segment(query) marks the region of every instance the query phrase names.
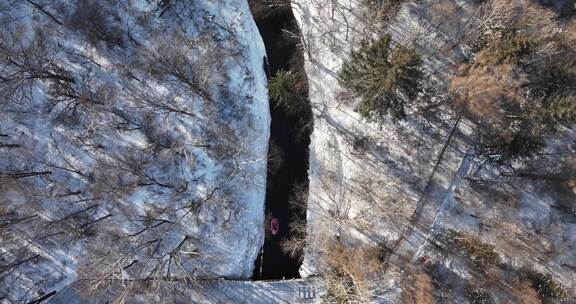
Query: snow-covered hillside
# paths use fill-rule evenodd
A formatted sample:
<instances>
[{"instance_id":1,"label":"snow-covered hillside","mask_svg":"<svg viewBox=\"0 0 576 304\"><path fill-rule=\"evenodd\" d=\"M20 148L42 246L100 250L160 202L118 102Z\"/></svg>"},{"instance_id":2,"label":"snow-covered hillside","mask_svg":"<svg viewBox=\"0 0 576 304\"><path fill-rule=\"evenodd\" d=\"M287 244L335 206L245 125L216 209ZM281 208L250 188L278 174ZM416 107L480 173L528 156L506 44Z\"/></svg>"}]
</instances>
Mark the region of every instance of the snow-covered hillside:
<instances>
[{"instance_id":1,"label":"snow-covered hillside","mask_svg":"<svg viewBox=\"0 0 576 304\"><path fill-rule=\"evenodd\" d=\"M267 83L263 68L265 49L246 2L234 0L178 1L127 0L85 1L48 0L6 1L0 3L0 303L23 303L60 289L72 281L80 280L88 291L99 291L112 281L125 279L128 290L132 279L179 277L212 278L247 278L251 276L254 261L263 241L263 208L266 180L266 161L269 126Z\"/></svg>"},{"instance_id":2,"label":"snow-covered hillside","mask_svg":"<svg viewBox=\"0 0 576 304\"><path fill-rule=\"evenodd\" d=\"M396 123L390 120L379 123L365 121L356 111L337 80L338 70L352 49L358 48L364 39L376 36L380 30L377 20L366 20L362 1L336 0L294 0L292 6L301 28L311 100L315 118L310 153L310 191L308 209L308 245L301 274L307 276L322 274L327 250L334 242L339 241L352 248L368 244L382 244L395 250L382 281L374 282L373 295L383 303L407 301L405 297L427 292L427 286L410 286L409 261L428 270L435 279L434 291L441 294L442 288L460 280L460 286L465 286L484 276L483 272L470 268L448 239L454 235L473 235L480 243L492 245L503 264L512 269L530 269L551 276L574 293L576 278L576 246L574 214L575 187L551 176L573 176L576 169L574 153L576 134L573 129L565 128L530 163L514 162L509 166L494 166L486 163L475 151L478 126L456 113L445 103L446 81L454 70L448 67L462 59L467 49L464 43L458 43L469 28L467 24L475 20L471 14L473 1L430 1L406 2L390 25L389 31L396 42L414 46L423 58L423 68L429 77L421 102L411 109L407 120ZM506 282L513 279L494 275L490 291L493 297L503 302L528 303L523 294ZM468 300L454 296L446 298L448 302L464 303Z\"/></svg>"}]
</instances>

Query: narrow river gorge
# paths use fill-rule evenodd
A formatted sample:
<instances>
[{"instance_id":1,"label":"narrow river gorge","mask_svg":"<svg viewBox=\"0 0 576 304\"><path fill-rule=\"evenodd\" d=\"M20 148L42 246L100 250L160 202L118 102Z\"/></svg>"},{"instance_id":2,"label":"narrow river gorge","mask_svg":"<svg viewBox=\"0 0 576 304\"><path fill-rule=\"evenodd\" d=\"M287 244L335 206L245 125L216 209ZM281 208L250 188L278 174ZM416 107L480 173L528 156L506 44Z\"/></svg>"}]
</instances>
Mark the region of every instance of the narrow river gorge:
<instances>
[{"instance_id":1,"label":"narrow river gorge","mask_svg":"<svg viewBox=\"0 0 576 304\"><path fill-rule=\"evenodd\" d=\"M297 257L286 254L282 249L282 242L294 236L290 231L290 223L296 222L305 223L305 210L295 208L290 202L299 196L300 200L307 190L308 180L308 147L310 143L311 122L312 118L307 92L306 78L303 69L302 53L298 45L297 33L298 29L296 21L290 8L267 7L262 1L250 1L256 23L266 46L267 57L266 71L270 81L280 72L288 72L297 78L298 88L288 88L293 92L300 92L297 110L292 109L288 111L285 107L275 105L274 98L270 99L271 127L268 179L267 178L265 231L266 237L262 251L256 261L252 280L265 280L299 278L299 268L301 263L298 257L303 253L298 251ZM274 236L271 232L270 222L273 218L279 221L279 230Z\"/></svg>"}]
</instances>

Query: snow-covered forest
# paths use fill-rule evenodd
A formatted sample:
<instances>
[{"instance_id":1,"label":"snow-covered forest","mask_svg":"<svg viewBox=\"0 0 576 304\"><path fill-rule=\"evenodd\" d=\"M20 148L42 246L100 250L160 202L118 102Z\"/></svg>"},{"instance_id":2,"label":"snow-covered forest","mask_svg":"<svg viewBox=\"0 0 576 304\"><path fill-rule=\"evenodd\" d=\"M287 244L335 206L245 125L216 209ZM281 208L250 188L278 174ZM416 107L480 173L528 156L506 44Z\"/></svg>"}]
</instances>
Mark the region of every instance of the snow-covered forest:
<instances>
[{"instance_id":1,"label":"snow-covered forest","mask_svg":"<svg viewBox=\"0 0 576 304\"><path fill-rule=\"evenodd\" d=\"M573 1L496 0L488 1L401 1L295 0L292 7L300 26L314 118L310 152L310 184L307 220L308 234L302 276L324 276L330 302L345 303L573 303L576 290L576 247L574 216L576 197L575 178L576 62L576 26Z\"/></svg>"},{"instance_id":2,"label":"snow-covered forest","mask_svg":"<svg viewBox=\"0 0 576 304\"><path fill-rule=\"evenodd\" d=\"M27 303L75 281L82 283L86 292L102 292L110 284L121 280L129 291L132 282L186 277L239 279L251 277L254 260L263 241L263 212L269 120L266 76L263 69L264 48L246 1L107 1L1 0L0 8L0 303Z\"/></svg>"}]
</instances>

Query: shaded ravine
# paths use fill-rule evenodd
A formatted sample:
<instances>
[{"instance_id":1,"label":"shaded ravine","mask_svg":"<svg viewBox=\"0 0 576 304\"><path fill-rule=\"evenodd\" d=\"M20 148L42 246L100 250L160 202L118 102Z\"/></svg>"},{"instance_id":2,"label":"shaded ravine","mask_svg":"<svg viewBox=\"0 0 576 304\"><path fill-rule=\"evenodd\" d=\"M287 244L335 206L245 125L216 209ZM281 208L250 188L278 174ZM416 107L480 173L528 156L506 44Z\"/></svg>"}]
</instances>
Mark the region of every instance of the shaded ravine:
<instances>
[{"instance_id":1,"label":"shaded ravine","mask_svg":"<svg viewBox=\"0 0 576 304\"><path fill-rule=\"evenodd\" d=\"M308 185L308 147L310 143L310 129L302 132L300 127L303 121L307 123L311 118L309 106L301 113L289 115L282 108L274 107L271 102L270 110L271 114L271 129L270 142L275 144L280 150L283 160L276 172L269 174L267 182L266 199L266 218L265 227L266 237L262 252L256 260L252 280L288 279L300 277L299 273L300 261L285 254L281 248L281 241L289 237L289 222L295 218L302 215L290 208L289 203L294 185ZM279 71L302 70L303 60L298 60L302 55L297 45L298 40L290 37L284 33L283 29L297 30L297 24L290 8L259 14L254 10L254 17L266 47L268 63L266 67L269 79ZM276 235L270 235L270 221L271 217L278 219L280 224L280 232ZM253 9L254 2L259 0L250 1Z\"/></svg>"}]
</instances>

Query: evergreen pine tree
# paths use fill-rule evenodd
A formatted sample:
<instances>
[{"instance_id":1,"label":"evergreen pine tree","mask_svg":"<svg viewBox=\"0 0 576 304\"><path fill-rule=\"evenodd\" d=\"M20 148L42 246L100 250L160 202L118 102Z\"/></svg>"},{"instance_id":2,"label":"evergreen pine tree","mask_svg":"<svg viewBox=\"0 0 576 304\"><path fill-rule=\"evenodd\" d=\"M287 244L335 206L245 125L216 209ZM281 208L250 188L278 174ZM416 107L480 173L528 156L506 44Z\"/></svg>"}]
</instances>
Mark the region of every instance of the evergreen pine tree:
<instances>
[{"instance_id":1,"label":"evergreen pine tree","mask_svg":"<svg viewBox=\"0 0 576 304\"><path fill-rule=\"evenodd\" d=\"M422 72L420 71L421 59L414 49L405 47L401 45L391 48L391 35L386 35L371 45L363 44L359 50L351 53L349 60L344 63L339 75L339 79L342 86L350 91L353 96L362 98L356 109L364 118L377 119L389 114L396 120L405 118L405 109L407 104L417 96Z\"/></svg>"}]
</instances>

